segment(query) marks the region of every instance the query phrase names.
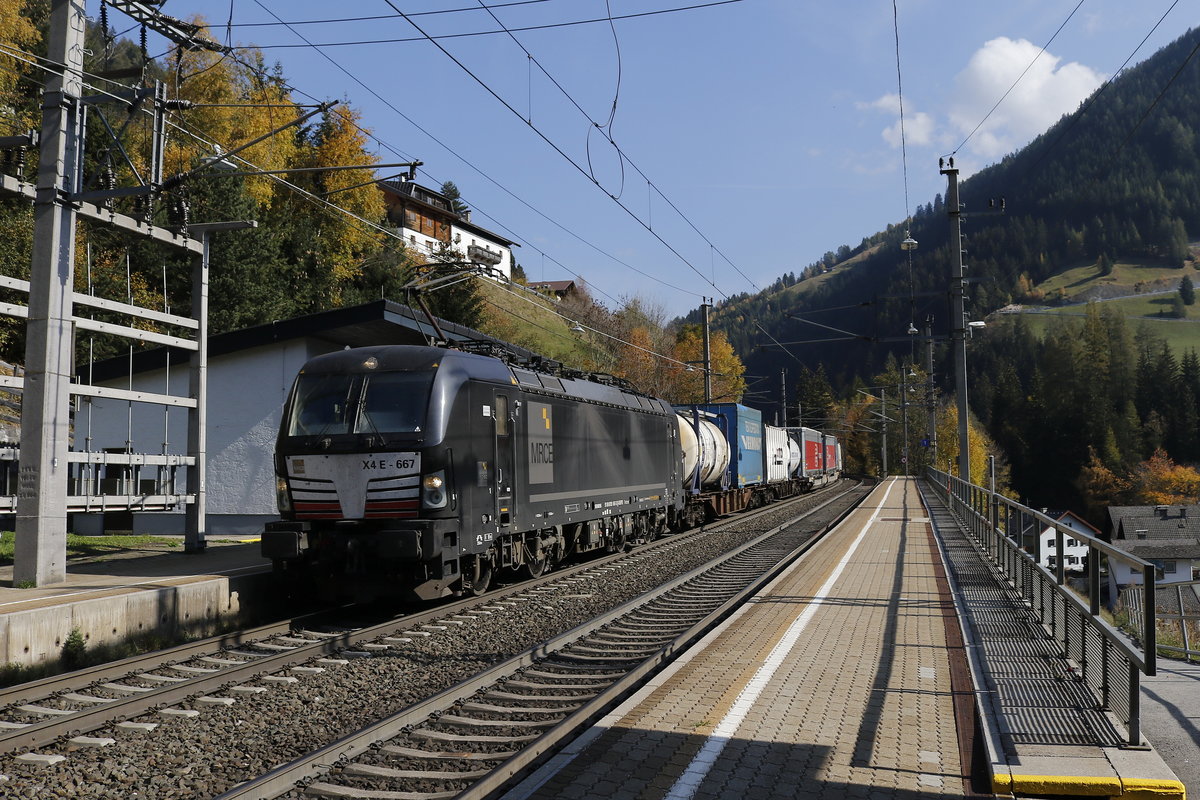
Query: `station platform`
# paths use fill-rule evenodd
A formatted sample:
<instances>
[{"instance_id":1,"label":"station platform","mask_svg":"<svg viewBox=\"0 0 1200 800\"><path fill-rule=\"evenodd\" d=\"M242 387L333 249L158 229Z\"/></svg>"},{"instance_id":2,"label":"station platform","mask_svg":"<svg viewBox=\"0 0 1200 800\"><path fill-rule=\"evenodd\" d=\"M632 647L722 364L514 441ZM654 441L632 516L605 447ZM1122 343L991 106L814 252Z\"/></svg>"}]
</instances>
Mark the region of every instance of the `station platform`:
<instances>
[{"instance_id":1,"label":"station platform","mask_svg":"<svg viewBox=\"0 0 1200 800\"><path fill-rule=\"evenodd\" d=\"M918 798L942 796L1184 797L1184 787L1154 750L1124 750L1094 735L1091 742L1014 748L1013 732L1029 721L987 718L1010 708L993 702L997 687L977 684L968 653L979 648L958 616L953 559L948 572L944 544L964 536L935 497L920 492L917 479L889 478L826 539L583 737L506 795L509 800L606 797L612 800L753 797L792 798Z\"/></svg>"},{"instance_id":2,"label":"station platform","mask_svg":"<svg viewBox=\"0 0 1200 800\"><path fill-rule=\"evenodd\" d=\"M270 561L261 557L258 542L210 544L202 553L129 551L122 556L68 562L66 582L43 587L14 588L12 566L0 566L0 664L36 665L57 659L71 630L78 630L89 647L116 644L133 637L152 634L169 639L184 635L201 635L220 626L240 620L252 607L252 600L271 569Z\"/></svg>"}]
</instances>

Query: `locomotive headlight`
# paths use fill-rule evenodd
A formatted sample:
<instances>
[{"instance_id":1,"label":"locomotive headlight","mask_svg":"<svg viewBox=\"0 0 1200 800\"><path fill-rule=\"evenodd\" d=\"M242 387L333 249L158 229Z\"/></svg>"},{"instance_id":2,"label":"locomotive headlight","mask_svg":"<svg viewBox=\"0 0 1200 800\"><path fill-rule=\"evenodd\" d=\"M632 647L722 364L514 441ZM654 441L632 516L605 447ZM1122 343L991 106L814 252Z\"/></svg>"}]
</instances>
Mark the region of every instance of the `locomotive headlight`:
<instances>
[{"instance_id":1,"label":"locomotive headlight","mask_svg":"<svg viewBox=\"0 0 1200 800\"><path fill-rule=\"evenodd\" d=\"M445 508L448 499L445 486L445 472L440 470L425 476L422 481L422 507L429 509Z\"/></svg>"},{"instance_id":2,"label":"locomotive headlight","mask_svg":"<svg viewBox=\"0 0 1200 800\"><path fill-rule=\"evenodd\" d=\"M277 478L276 491L277 489L277 506L280 513L286 513L291 511L291 505L287 481L282 478Z\"/></svg>"}]
</instances>

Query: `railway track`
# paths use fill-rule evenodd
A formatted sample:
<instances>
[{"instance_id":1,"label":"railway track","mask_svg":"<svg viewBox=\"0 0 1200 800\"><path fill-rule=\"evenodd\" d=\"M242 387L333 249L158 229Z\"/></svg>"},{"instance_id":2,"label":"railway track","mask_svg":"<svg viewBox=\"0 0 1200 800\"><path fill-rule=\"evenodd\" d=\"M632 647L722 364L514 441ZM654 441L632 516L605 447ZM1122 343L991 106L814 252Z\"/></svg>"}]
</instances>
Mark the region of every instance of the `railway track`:
<instances>
[{"instance_id":1,"label":"railway track","mask_svg":"<svg viewBox=\"0 0 1200 800\"><path fill-rule=\"evenodd\" d=\"M394 800L430 800L489 797L545 759L594 722L809 549L821 538L797 525L782 525L727 554L552 640L524 652L427 701L381 721L221 795L217 800L244 800L284 796Z\"/></svg>"},{"instance_id":2,"label":"railway track","mask_svg":"<svg viewBox=\"0 0 1200 800\"><path fill-rule=\"evenodd\" d=\"M635 550L560 570L538 579L372 626L316 625L311 617L217 638L83 672L40 681L0 692L0 753L22 754L0 765L0 773L13 771L12 765L54 765L64 759L63 751L84 752L110 744L118 735L151 732L156 725L191 719L254 700L261 707L273 686L283 691L296 684L347 668L351 661L395 653L397 648L429 646L445 631L454 631L490 618L493 629L506 614L525 606L546 617L559 616L543 610L590 604L597 584L618 583L623 570L658 561L704 534L721 534L733 526L752 526L785 513L789 505L780 503L694 532L668 537ZM585 648L624 643L625 656L661 648L664 634L635 621L575 647ZM480 697L462 713L494 713L480 706L557 707L561 709L593 701L585 690L555 689L578 698L565 702L505 699L493 696ZM600 687L605 679L585 678L579 668L593 661L608 663L612 654L575 649L574 669L546 666L540 671L575 673L578 682ZM477 657L489 684L497 681L488 662L501 660L485 654ZM657 615L669 617L666 609L693 601L684 598L665 601ZM555 717L539 711L524 711L533 720L545 721ZM828 494L802 497L801 505L811 505ZM444 726L462 725L454 713ZM102 736L85 735L105 728ZM534 674L527 681L537 683L540 677Z\"/></svg>"}]
</instances>

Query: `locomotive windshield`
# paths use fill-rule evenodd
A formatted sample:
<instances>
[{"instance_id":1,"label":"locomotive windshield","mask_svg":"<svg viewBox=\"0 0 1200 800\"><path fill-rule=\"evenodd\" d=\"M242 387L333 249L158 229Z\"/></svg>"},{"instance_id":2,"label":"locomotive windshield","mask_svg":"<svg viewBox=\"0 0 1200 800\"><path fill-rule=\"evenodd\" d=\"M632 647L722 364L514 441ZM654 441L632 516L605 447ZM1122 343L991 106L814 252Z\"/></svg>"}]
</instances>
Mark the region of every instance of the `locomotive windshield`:
<instances>
[{"instance_id":1,"label":"locomotive windshield","mask_svg":"<svg viewBox=\"0 0 1200 800\"><path fill-rule=\"evenodd\" d=\"M302 374L298 378L286 426L287 436L316 436L346 434L375 434L420 433L425 423L426 408L434 374L430 372L383 372L367 374Z\"/></svg>"}]
</instances>

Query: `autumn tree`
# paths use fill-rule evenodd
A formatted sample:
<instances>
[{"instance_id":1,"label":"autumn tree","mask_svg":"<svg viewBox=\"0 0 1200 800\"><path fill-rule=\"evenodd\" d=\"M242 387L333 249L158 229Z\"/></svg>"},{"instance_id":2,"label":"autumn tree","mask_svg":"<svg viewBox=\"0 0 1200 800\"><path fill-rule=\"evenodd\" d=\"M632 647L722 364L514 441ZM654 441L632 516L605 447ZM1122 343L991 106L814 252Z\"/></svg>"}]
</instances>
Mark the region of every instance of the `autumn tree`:
<instances>
[{"instance_id":1,"label":"autumn tree","mask_svg":"<svg viewBox=\"0 0 1200 800\"><path fill-rule=\"evenodd\" d=\"M1080 494L1083 499L1085 517L1094 523L1102 523L1108 506L1124 504L1130 489L1130 483L1128 479L1115 473L1107 467L1095 450L1090 448L1088 461L1081 471L1077 483Z\"/></svg>"},{"instance_id":2,"label":"autumn tree","mask_svg":"<svg viewBox=\"0 0 1200 800\"><path fill-rule=\"evenodd\" d=\"M1200 473L1195 468L1177 464L1161 448L1156 450L1148 460L1138 465L1132 476L1132 502L1136 504L1155 505L1184 505L1196 503L1200 498Z\"/></svg>"},{"instance_id":3,"label":"autumn tree","mask_svg":"<svg viewBox=\"0 0 1200 800\"><path fill-rule=\"evenodd\" d=\"M746 389L745 366L735 352L723 331L713 331L710 336L709 346L711 370L711 394L713 402L741 402ZM677 381L672 394L668 399L678 403L698 403L704 401L703 342L703 331L699 325L685 325L680 330L675 341L674 351L677 361L693 365L693 371L676 372Z\"/></svg>"}]
</instances>

